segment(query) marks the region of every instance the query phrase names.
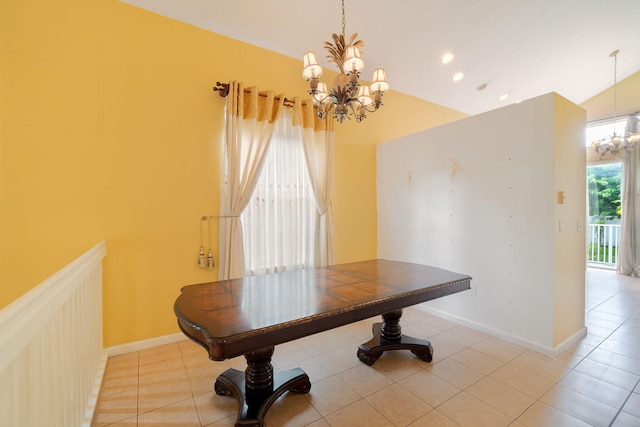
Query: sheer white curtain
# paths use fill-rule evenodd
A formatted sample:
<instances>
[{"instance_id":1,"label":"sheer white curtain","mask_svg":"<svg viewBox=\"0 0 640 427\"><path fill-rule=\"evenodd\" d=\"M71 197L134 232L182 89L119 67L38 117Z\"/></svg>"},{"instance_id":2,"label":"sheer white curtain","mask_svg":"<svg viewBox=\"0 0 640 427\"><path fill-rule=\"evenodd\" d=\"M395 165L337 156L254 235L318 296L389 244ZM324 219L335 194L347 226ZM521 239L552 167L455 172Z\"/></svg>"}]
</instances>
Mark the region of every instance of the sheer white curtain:
<instances>
[{"instance_id":1,"label":"sheer white curtain","mask_svg":"<svg viewBox=\"0 0 640 427\"><path fill-rule=\"evenodd\" d=\"M245 273L242 227L240 216L249 201L259 177L274 127L274 123L280 112L280 104L275 98L273 92L259 93L256 88L249 88L246 93L242 82L230 82L229 93L226 99L222 191L220 203L219 238L219 280L240 277Z\"/></svg>"},{"instance_id":2,"label":"sheer white curtain","mask_svg":"<svg viewBox=\"0 0 640 427\"><path fill-rule=\"evenodd\" d=\"M312 101L301 102L300 99L295 99L293 125L300 130L303 138L305 156L316 203L317 218L315 236L315 266L334 265L333 223L331 201L331 192L333 168L334 135L333 128L333 121L330 117L325 120L320 120L315 114Z\"/></svg>"},{"instance_id":3,"label":"sheer white curtain","mask_svg":"<svg viewBox=\"0 0 640 427\"><path fill-rule=\"evenodd\" d=\"M640 177L637 170L640 166L640 147L636 146L633 151L627 154L623 160L621 186L622 211L621 226L621 234L618 258L618 272L625 275L640 276ZM627 132L640 133L640 123L637 116L633 115L628 119L625 131Z\"/></svg>"},{"instance_id":4,"label":"sheer white curtain","mask_svg":"<svg viewBox=\"0 0 640 427\"><path fill-rule=\"evenodd\" d=\"M276 122L269 148L260 177L250 201L242 216L246 269L246 275L271 273L314 266L316 218L316 210L314 196L305 159L302 139L301 128L292 126L292 110L283 110Z\"/></svg>"}]
</instances>

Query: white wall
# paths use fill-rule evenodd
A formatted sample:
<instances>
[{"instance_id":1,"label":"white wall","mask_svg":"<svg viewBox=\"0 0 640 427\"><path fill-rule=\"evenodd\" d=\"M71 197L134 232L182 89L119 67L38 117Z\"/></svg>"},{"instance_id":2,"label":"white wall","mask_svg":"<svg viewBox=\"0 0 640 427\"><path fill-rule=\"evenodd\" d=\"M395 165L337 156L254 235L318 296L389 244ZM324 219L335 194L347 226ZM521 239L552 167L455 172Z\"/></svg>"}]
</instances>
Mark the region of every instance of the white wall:
<instances>
[{"instance_id":1,"label":"white wall","mask_svg":"<svg viewBox=\"0 0 640 427\"><path fill-rule=\"evenodd\" d=\"M522 103L485 113L379 145L377 149L378 226L378 257L427 264L471 275L473 290L427 303L430 309L501 337L547 353L555 353L558 347L575 333L580 334L584 324L585 231L569 225L585 219L585 159L584 140L585 111L555 94L549 94ZM571 307L569 318L561 320L570 324L571 332L556 333L558 317L556 287L572 291L581 308ZM565 251L575 251L582 263L570 257L571 267L564 266L559 276L555 268L564 261ZM564 191L567 198L561 209L557 209L557 191ZM564 230L559 238L559 214L563 219ZM581 284L578 290L559 281ZM557 151L556 144L566 148Z\"/></svg>"}]
</instances>

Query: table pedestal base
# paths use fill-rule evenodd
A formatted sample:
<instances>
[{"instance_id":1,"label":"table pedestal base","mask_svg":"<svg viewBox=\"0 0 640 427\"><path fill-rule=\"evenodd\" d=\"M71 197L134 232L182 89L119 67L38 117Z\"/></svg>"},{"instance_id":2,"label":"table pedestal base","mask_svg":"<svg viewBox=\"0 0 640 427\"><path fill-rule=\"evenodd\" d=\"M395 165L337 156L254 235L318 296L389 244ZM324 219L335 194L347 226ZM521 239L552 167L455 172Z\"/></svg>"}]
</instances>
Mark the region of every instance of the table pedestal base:
<instances>
[{"instance_id":1,"label":"table pedestal base","mask_svg":"<svg viewBox=\"0 0 640 427\"><path fill-rule=\"evenodd\" d=\"M373 338L367 342L359 346L357 353L359 360L368 365L371 366L380 358L383 352L390 350L395 350L408 349L419 358L427 362L432 362L433 349L429 341L413 338L402 334L399 320L402 314L402 309L382 314L383 319L383 323L375 323L372 328Z\"/></svg>"},{"instance_id":2,"label":"table pedestal base","mask_svg":"<svg viewBox=\"0 0 640 427\"><path fill-rule=\"evenodd\" d=\"M243 426L260 427L264 426L264 418L268 409L281 395L287 391L306 393L310 392L311 384L308 376L301 368L274 373L270 362L274 347L268 347L245 355L248 365L245 372L229 369L221 374L215 381L215 392L219 395L233 395L239 404L238 416L236 422L236 427Z\"/></svg>"}]
</instances>

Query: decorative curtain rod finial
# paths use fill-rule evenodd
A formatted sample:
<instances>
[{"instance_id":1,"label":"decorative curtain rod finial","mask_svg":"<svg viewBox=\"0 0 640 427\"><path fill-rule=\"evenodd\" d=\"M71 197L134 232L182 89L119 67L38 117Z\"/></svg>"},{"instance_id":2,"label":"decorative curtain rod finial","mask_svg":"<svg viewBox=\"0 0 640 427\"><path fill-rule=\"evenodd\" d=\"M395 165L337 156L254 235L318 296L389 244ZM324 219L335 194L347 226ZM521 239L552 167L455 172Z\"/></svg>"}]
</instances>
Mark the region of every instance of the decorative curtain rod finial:
<instances>
[{"instance_id":1,"label":"decorative curtain rod finial","mask_svg":"<svg viewBox=\"0 0 640 427\"><path fill-rule=\"evenodd\" d=\"M230 84L226 83L216 82L216 86L213 89L214 92L219 90L219 95L224 98L228 96L230 88Z\"/></svg>"}]
</instances>

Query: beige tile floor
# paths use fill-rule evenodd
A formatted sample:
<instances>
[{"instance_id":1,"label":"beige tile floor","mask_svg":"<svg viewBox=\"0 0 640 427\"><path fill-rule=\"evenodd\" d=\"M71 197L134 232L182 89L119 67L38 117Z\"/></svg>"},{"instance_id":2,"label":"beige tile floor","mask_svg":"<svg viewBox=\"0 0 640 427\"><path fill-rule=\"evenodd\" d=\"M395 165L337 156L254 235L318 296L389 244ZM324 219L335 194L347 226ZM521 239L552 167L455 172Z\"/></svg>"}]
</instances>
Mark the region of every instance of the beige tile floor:
<instances>
[{"instance_id":1,"label":"beige tile floor","mask_svg":"<svg viewBox=\"0 0 640 427\"><path fill-rule=\"evenodd\" d=\"M309 394L285 393L270 409L265 420L268 427L379 426L640 426L640 280L597 269L589 269L587 282L586 319L589 333L577 346L554 359L411 308L405 310L402 321L404 334L431 340L435 353L433 363L422 362L407 351L387 352L372 368L362 364L355 356L357 345L370 339L371 319L278 346L272 362L275 370L301 366L309 375L313 385ZM212 391L216 375L229 368L245 369L244 358L238 358L222 362L209 361L204 350L188 340L109 358L92 426L233 426L238 405L232 397L218 396Z\"/></svg>"}]
</instances>

